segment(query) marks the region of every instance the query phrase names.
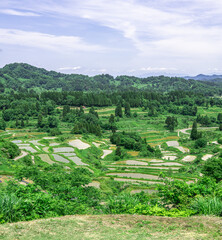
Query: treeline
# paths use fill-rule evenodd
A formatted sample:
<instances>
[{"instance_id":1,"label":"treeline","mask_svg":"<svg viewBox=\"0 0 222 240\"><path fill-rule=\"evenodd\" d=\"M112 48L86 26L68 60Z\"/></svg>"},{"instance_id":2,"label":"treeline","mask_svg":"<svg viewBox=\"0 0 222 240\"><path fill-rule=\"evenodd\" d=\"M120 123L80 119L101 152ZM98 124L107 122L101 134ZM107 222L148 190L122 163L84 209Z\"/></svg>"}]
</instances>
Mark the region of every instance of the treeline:
<instances>
[{"instance_id":1,"label":"treeline","mask_svg":"<svg viewBox=\"0 0 222 240\"><path fill-rule=\"evenodd\" d=\"M180 90L190 91L197 93L202 93L209 96L220 95L222 94L222 83L190 80L187 80L183 78L175 77L158 76L152 77L140 78L132 76L118 76L115 78L108 74L97 75L92 77L80 74L64 74L53 71L48 71L44 69L35 67L24 63L16 63L12 64L8 64L0 70L0 93L10 89L22 91L25 89L38 89L38 91L52 90L61 91L82 91L86 92L97 91L108 91L110 92L119 90L124 91L134 90L138 89L145 90L163 92L168 92Z\"/></svg>"}]
</instances>

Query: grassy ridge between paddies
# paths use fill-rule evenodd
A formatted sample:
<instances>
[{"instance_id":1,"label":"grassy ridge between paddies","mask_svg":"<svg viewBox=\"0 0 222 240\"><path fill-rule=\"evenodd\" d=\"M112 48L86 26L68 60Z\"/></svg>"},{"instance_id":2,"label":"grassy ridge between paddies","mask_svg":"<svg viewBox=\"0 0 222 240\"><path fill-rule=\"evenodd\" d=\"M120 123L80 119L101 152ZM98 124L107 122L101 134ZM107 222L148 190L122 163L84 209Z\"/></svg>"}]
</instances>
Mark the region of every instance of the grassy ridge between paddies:
<instances>
[{"instance_id":1,"label":"grassy ridge between paddies","mask_svg":"<svg viewBox=\"0 0 222 240\"><path fill-rule=\"evenodd\" d=\"M75 215L57 218L45 219L26 222L22 222L0 225L0 238L5 240L14 239L32 240L37 239L42 240L49 239L53 240L64 239L62 240L70 239L81 240L94 239L98 240L103 239L110 240L117 239L115 240L134 239L142 240L149 239L160 239L164 240L171 239L180 239L189 240L193 239L210 240L218 240L222 238L222 221L220 218L199 216L199 217L178 218L158 217L154 216L128 215L96 215L92 216L88 215L83 216Z\"/></svg>"}]
</instances>

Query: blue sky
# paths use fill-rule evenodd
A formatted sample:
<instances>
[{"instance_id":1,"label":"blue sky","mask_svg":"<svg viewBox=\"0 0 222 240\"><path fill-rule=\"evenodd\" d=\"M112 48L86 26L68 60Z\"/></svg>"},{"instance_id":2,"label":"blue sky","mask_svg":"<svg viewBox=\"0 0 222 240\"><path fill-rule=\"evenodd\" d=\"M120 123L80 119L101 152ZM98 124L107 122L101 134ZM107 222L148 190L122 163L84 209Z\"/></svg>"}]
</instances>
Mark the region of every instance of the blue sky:
<instances>
[{"instance_id":1,"label":"blue sky","mask_svg":"<svg viewBox=\"0 0 222 240\"><path fill-rule=\"evenodd\" d=\"M215 0L113 0L28 0L0 0L0 67L13 62L24 62L51 70L69 73L79 73L93 75L104 73L115 75L123 74L140 76L159 75L195 75L200 73L209 74L222 74L222 1Z\"/></svg>"}]
</instances>

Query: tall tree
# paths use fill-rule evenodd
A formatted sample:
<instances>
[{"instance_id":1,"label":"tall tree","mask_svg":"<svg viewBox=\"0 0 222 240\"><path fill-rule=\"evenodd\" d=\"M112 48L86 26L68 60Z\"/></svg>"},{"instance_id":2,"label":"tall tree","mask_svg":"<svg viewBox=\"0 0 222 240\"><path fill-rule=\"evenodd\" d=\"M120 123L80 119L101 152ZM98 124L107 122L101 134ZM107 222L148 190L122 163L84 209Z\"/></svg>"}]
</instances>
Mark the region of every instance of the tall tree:
<instances>
[{"instance_id":1,"label":"tall tree","mask_svg":"<svg viewBox=\"0 0 222 240\"><path fill-rule=\"evenodd\" d=\"M130 105L127 101L125 104L125 114L127 117L131 117L130 106Z\"/></svg>"},{"instance_id":2,"label":"tall tree","mask_svg":"<svg viewBox=\"0 0 222 240\"><path fill-rule=\"evenodd\" d=\"M194 140L198 139L197 123L195 120L193 123L191 132L190 137L193 141Z\"/></svg>"},{"instance_id":3,"label":"tall tree","mask_svg":"<svg viewBox=\"0 0 222 240\"><path fill-rule=\"evenodd\" d=\"M115 110L115 116L118 117L122 117L123 116L122 109L121 105L119 104L118 104Z\"/></svg>"}]
</instances>

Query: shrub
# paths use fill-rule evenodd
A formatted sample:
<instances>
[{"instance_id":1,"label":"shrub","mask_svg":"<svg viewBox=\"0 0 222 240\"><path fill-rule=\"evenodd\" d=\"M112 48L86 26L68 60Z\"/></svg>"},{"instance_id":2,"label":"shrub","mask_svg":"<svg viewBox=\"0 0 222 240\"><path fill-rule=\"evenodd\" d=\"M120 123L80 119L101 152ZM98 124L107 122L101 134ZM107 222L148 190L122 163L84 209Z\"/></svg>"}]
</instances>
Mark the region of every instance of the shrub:
<instances>
[{"instance_id":1,"label":"shrub","mask_svg":"<svg viewBox=\"0 0 222 240\"><path fill-rule=\"evenodd\" d=\"M193 202L191 206L191 208L197 212L198 214L209 215L222 216L222 200L216 197L205 197L205 198L201 196L202 197L197 197Z\"/></svg>"}]
</instances>

